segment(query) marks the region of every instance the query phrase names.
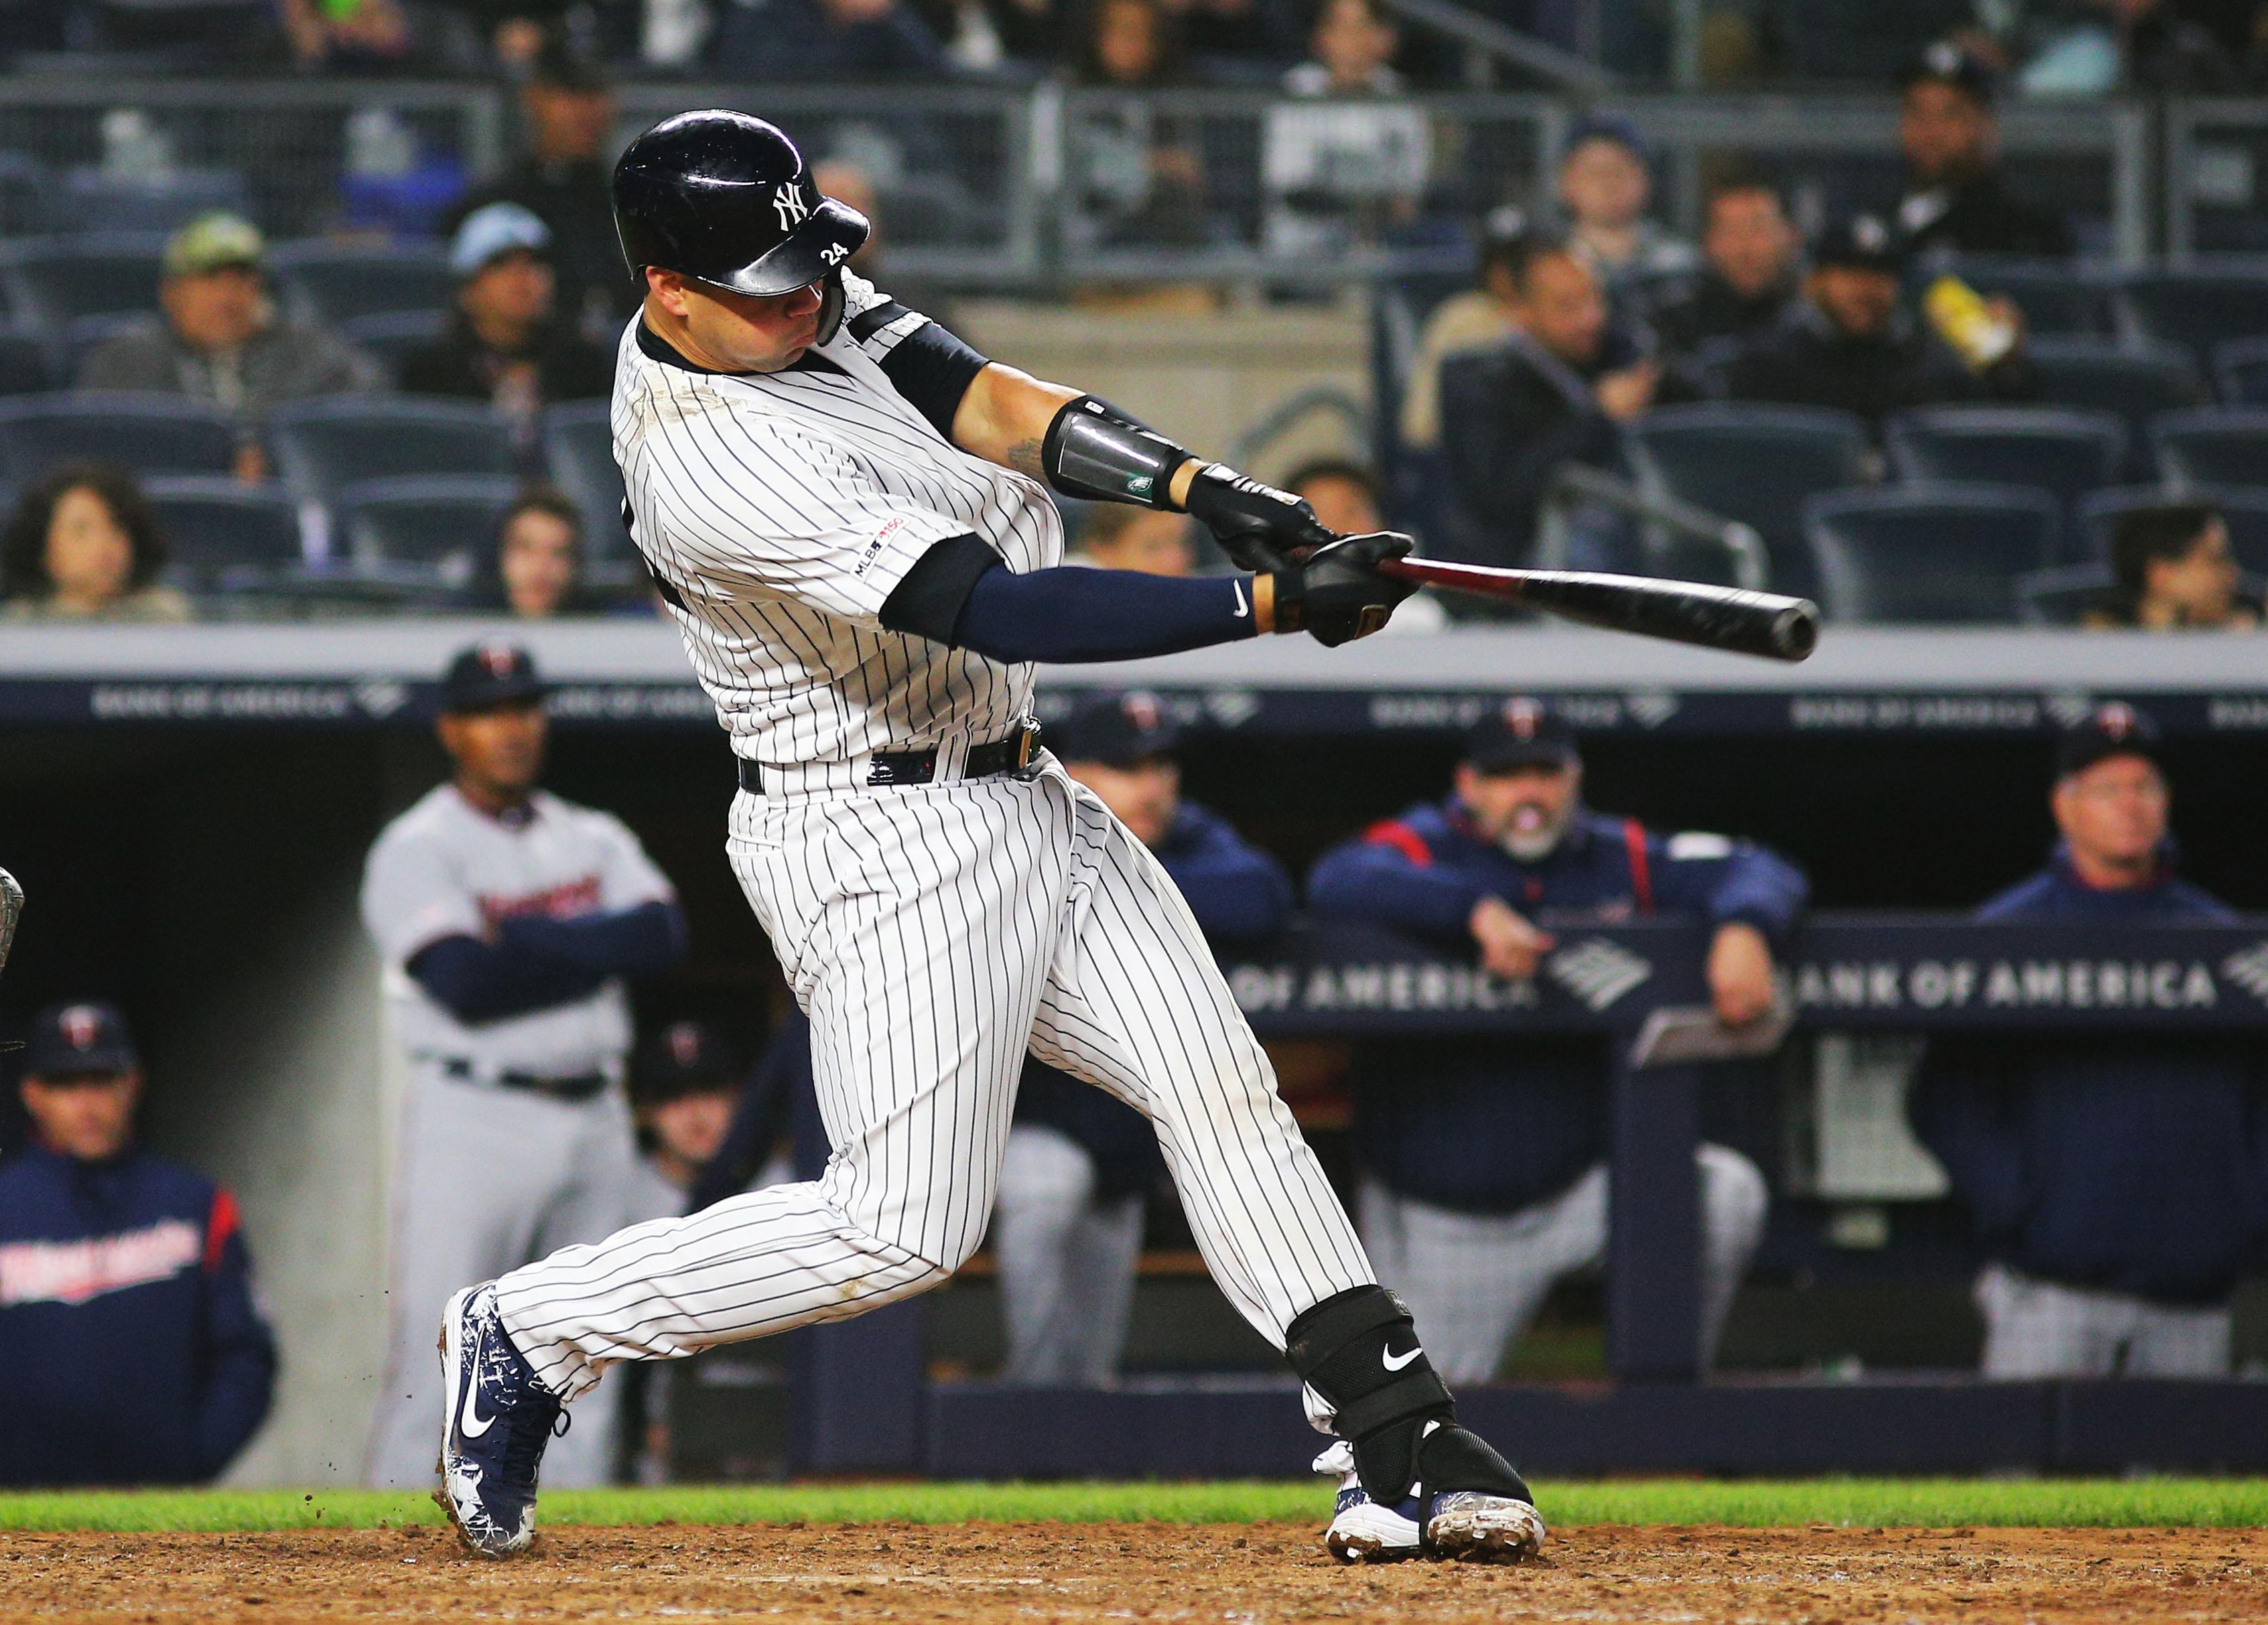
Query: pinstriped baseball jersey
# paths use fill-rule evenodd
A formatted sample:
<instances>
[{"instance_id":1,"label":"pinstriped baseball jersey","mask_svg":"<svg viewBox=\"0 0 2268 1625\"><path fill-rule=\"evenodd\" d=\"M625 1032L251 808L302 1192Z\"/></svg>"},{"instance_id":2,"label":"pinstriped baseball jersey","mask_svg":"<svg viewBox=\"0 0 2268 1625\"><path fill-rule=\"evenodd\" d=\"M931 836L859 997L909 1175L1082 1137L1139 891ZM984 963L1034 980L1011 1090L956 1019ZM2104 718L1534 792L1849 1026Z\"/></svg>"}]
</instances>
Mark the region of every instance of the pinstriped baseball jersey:
<instances>
[{"instance_id":1,"label":"pinstriped baseball jersey","mask_svg":"<svg viewBox=\"0 0 2268 1625\"><path fill-rule=\"evenodd\" d=\"M1060 563L1064 540L1058 511L1040 482L958 450L897 391L879 364L927 318L894 307L864 279L846 274L845 320L835 337L782 372L730 376L699 372L644 354L634 321L621 342L612 411L613 445L625 477L634 540L679 602L672 605L694 667L740 755L772 764L842 761L878 751L927 747L955 735L980 740L1003 736L1030 707L1033 671L880 628L877 614L892 590L933 543L973 533L1020 572Z\"/></svg>"}]
</instances>

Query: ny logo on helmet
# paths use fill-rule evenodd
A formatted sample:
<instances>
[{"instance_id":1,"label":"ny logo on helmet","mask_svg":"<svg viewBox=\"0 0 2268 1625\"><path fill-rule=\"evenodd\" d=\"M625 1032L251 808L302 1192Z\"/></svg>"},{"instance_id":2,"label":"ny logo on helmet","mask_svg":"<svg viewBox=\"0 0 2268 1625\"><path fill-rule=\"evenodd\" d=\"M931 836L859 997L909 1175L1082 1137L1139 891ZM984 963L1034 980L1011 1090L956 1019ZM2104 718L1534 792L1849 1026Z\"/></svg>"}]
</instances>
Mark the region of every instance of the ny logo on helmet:
<instances>
[{"instance_id":1,"label":"ny logo on helmet","mask_svg":"<svg viewBox=\"0 0 2268 1625\"><path fill-rule=\"evenodd\" d=\"M772 202L783 232L790 231L809 216L810 209L792 181L777 187Z\"/></svg>"}]
</instances>

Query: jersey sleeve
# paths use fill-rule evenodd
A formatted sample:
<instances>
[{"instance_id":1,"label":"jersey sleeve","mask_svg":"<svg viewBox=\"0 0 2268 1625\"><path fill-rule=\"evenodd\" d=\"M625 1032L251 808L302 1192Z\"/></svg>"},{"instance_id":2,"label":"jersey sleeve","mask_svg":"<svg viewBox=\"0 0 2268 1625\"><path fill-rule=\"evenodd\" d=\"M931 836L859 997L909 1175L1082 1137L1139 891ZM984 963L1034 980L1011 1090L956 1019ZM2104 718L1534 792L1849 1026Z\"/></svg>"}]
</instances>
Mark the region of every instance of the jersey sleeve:
<instances>
[{"instance_id":1,"label":"jersey sleeve","mask_svg":"<svg viewBox=\"0 0 2268 1625\"><path fill-rule=\"evenodd\" d=\"M846 298L845 329L852 343L880 367L894 388L923 415L942 438L951 442L954 421L963 397L990 360L931 317L877 292L862 280L846 277L846 294L854 281L864 291L858 299Z\"/></svg>"},{"instance_id":2,"label":"jersey sleeve","mask_svg":"<svg viewBox=\"0 0 2268 1625\"><path fill-rule=\"evenodd\" d=\"M421 949L451 935L482 936L484 923L473 893L458 879L446 852L435 841L394 829L380 836L366 864L360 905L365 923L387 964L403 965Z\"/></svg>"},{"instance_id":3,"label":"jersey sleeve","mask_svg":"<svg viewBox=\"0 0 2268 1625\"><path fill-rule=\"evenodd\" d=\"M612 814L595 814L595 822L602 840L600 908L610 913L655 902L674 902L677 896L670 881L647 855L633 833Z\"/></svg>"}]
</instances>

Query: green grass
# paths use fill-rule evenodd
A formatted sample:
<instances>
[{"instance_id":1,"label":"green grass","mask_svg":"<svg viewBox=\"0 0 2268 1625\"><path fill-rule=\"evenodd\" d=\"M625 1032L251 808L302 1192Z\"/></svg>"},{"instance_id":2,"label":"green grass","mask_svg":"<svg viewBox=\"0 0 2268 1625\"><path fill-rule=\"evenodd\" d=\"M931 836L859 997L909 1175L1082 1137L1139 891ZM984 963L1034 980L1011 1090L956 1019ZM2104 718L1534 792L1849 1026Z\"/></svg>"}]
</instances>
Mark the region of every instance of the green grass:
<instances>
[{"instance_id":1,"label":"green grass","mask_svg":"<svg viewBox=\"0 0 2268 1625\"><path fill-rule=\"evenodd\" d=\"M2125 1480L2021 1480L1611 1481L1539 1484L1539 1501L1553 1524L1718 1524L1746 1526L2253 1526L2268 1524L2268 1480L2157 1478ZM1186 1484L1135 1483L1020 1484L917 1483L688 1487L558 1492L544 1496L543 1518L549 1525L625 1526L810 1522L1140 1521L1206 1523L1322 1519L1329 1502L1321 1482L1223 1482ZM182 1531L227 1532L438 1523L438 1509L422 1494L358 1490L0 1492L0 1530Z\"/></svg>"}]
</instances>

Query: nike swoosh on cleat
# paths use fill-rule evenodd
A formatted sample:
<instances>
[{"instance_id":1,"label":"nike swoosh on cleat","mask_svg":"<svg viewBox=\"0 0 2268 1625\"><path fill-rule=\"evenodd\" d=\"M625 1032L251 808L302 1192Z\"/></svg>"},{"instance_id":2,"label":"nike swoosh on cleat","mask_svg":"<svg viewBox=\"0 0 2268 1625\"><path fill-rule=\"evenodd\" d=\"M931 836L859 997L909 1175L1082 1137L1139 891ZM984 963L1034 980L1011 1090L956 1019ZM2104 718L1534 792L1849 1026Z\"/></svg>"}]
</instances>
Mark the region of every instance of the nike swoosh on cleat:
<instances>
[{"instance_id":1,"label":"nike swoosh on cleat","mask_svg":"<svg viewBox=\"0 0 2268 1625\"><path fill-rule=\"evenodd\" d=\"M471 1361L475 1375L467 1386L463 1402L460 1408L459 1430L462 1437L469 1439L481 1438L491 1428L496 1418L492 1415L483 1417L480 1415L477 1403L478 1372L480 1364L478 1342L476 1339Z\"/></svg>"},{"instance_id":2,"label":"nike swoosh on cleat","mask_svg":"<svg viewBox=\"0 0 2268 1625\"><path fill-rule=\"evenodd\" d=\"M1405 1368L1423 1355L1422 1344L1414 1348L1398 1357L1388 1350L1381 1349L1381 1363L1388 1372L1397 1372Z\"/></svg>"}]
</instances>

